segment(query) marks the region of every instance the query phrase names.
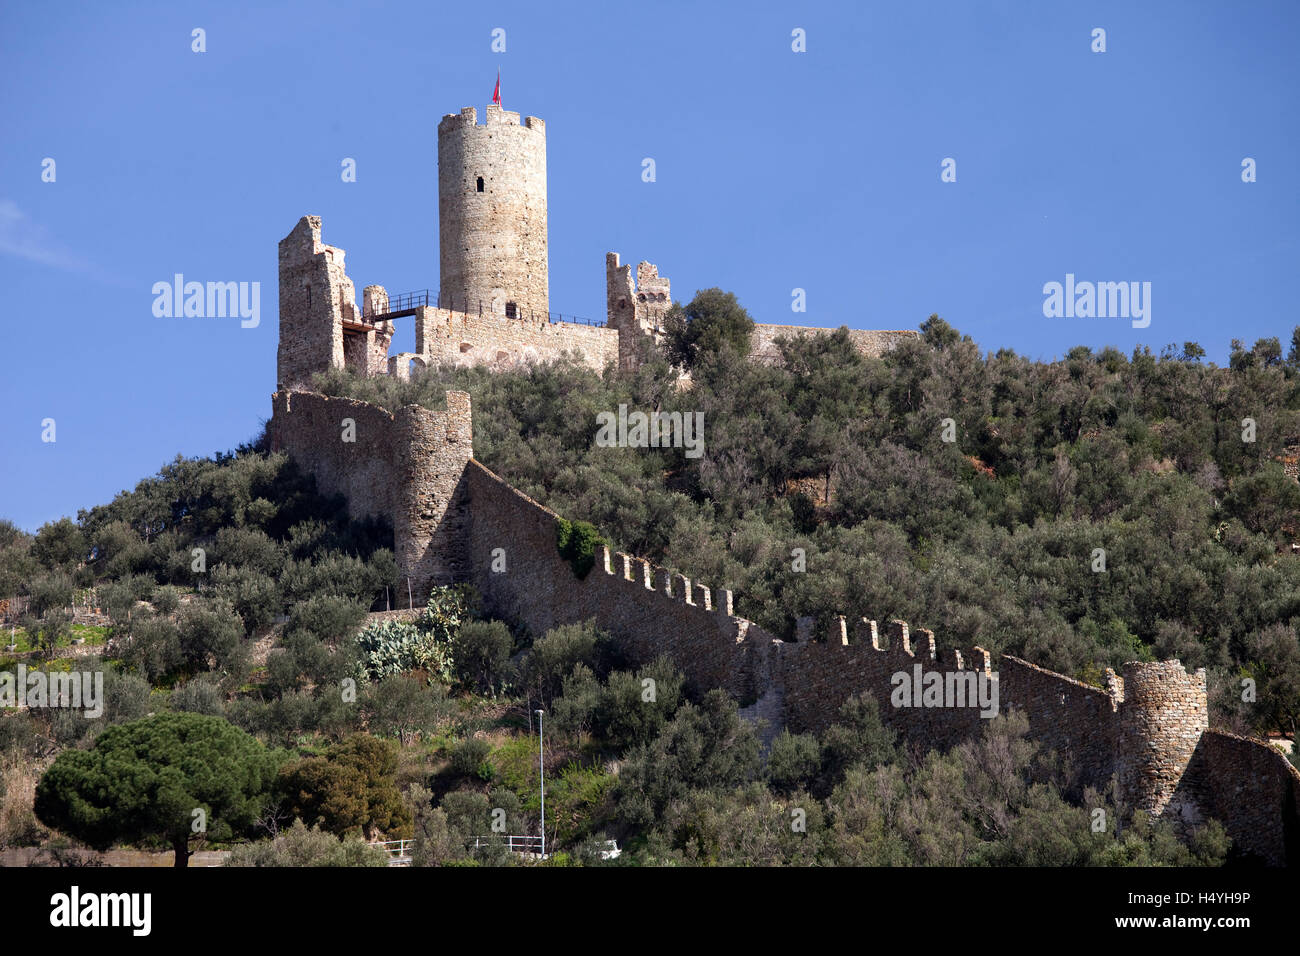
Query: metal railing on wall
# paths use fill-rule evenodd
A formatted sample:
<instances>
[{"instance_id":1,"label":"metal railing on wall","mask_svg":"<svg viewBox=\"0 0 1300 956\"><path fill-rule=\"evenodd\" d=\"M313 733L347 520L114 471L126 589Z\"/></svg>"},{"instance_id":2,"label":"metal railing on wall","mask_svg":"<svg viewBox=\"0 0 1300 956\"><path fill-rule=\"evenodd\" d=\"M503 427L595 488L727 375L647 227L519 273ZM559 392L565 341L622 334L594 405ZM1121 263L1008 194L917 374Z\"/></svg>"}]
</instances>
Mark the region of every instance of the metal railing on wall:
<instances>
[{"instance_id":1,"label":"metal railing on wall","mask_svg":"<svg viewBox=\"0 0 1300 956\"><path fill-rule=\"evenodd\" d=\"M525 321L546 321L554 323L560 322L598 327L606 326L606 321L557 312L537 312L532 309L503 307L497 310L491 302L485 303L481 300L458 299L450 294L439 294L427 289L388 296L387 306L382 310L363 317L372 321L381 320L388 316L423 307L433 307L463 314L494 315L504 318Z\"/></svg>"}]
</instances>

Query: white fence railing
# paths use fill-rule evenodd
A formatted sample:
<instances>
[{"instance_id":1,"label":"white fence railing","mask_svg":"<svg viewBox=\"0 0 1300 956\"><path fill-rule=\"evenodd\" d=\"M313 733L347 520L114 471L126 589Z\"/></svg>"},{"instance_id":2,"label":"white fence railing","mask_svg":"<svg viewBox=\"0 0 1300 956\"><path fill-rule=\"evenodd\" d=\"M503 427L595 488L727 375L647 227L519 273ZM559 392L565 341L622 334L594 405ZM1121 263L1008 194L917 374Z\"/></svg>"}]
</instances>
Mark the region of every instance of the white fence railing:
<instances>
[{"instance_id":1,"label":"white fence railing","mask_svg":"<svg viewBox=\"0 0 1300 956\"><path fill-rule=\"evenodd\" d=\"M411 856L414 846L414 840L398 840L369 843L369 846L384 850L389 856L388 866L411 866Z\"/></svg>"}]
</instances>

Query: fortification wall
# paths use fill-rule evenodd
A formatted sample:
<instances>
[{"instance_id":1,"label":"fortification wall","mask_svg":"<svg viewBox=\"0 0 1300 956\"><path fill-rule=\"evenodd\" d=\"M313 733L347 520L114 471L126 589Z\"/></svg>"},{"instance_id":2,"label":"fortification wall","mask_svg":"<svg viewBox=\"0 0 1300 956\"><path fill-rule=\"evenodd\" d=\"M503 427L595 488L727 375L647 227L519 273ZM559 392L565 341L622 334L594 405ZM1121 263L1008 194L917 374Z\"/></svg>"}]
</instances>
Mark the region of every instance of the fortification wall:
<instances>
[{"instance_id":1,"label":"fortification wall","mask_svg":"<svg viewBox=\"0 0 1300 956\"><path fill-rule=\"evenodd\" d=\"M964 674L997 674L999 713L1014 708L1027 713L1031 735L1070 763L1080 785L1105 785L1113 770L1117 723L1115 698L1110 694L1010 656L1002 656L995 667L988 652L978 647L965 652L949 650L936 652L934 634L925 628L912 632L904 621L891 621L886 634L880 634L876 622L863 620L850 632L841 618L826 641L781 646L779 676L784 696L787 722L793 732L819 732L834 722L845 699L866 692L876 700L882 720L908 741L923 747L949 747L982 734L986 722L979 707L895 707L891 699L894 674L912 675L918 663L923 673ZM968 693L972 682L953 680Z\"/></svg>"},{"instance_id":2,"label":"fortification wall","mask_svg":"<svg viewBox=\"0 0 1300 956\"><path fill-rule=\"evenodd\" d=\"M1253 853L1274 866L1300 866L1300 772L1278 751L1264 742L1214 730L1208 730L1201 734L1184 780L1186 788L1194 792L1206 814L1222 822L1237 848Z\"/></svg>"},{"instance_id":3,"label":"fortification wall","mask_svg":"<svg viewBox=\"0 0 1300 956\"><path fill-rule=\"evenodd\" d=\"M273 443L315 476L321 491L346 495L353 514L389 515L394 523L398 563L422 601L429 584L470 581L478 587L488 613L540 635L553 627L590 620L614 635L624 653L637 663L668 655L697 693L720 687L744 704L755 701L795 731L818 731L833 723L845 698L864 691L876 699L883 720L918 748L949 747L977 737L986 725L981 706L893 706L894 675L939 672L970 693L979 674L998 677L998 711L1023 710L1032 737L1057 753L1072 787L1105 786L1115 777L1122 801L1130 807L1190 824L1212 817L1222 821L1238 847L1276 865L1300 860L1300 774L1267 744L1206 729L1204 670L1188 675L1179 662L1127 664L1122 678L1108 672L1107 689L1094 688L1007 655L994 662L983 649L936 652L934 633L893 620L881 635L874 621L861 620L851 629L841 617L824 640L784 643L733 611L731 591L715 591L635 557L600 548L593 570L581 581L557 551L557 515L524 495L472 459L469 397L449 391L447 414L410 406L393 414L361 402L294 390L274 395ZM341 441L344 417L355 422L355 442Z\"/></svg>"},{"instance_id":4,"label":"fortification wall","mask_svg":"<svg viewBox=\"0 0 1300 956\"><path fill-rule=\"evenodd\" d=\"M367 376L381 373L388 363L386 357L393 331L392 322L374 322L357 312L354 283L346 274L345 251L322 243L320 217L304 216L278 245L279 337L277 360L277 384L281 389L309 383L313 374L327 369L347 367Z\"/></svg>"},{"instance_id":5,"label":"fortification wall","mask_svg":"<svg viewBox=\"0 0 1300 956\"><path fill-rule=\"evenodd\" d=\"M647 662L664 653L682 670L691 688L701 692L720 686L741 700L752 698L774 639L757 625L731 614L731 592L721 591L715 596L711 590L631 556L600 550L594 569L581 581L557 550L557 515L513 488L474 460L467 467L468 496L472 518L469 544L471 575L490 614L530 630L536 637L553 627L591 619L615 636L622 650L635 661ZM493 572L494 550L504 551L505 571Z\"/></svg>"},{"instance_id":6,"label":"fortification wall","mask_svg":"<svg viewBox=\"0 0 1300 956\"><path fill-rule=\"evenodd\" d=\"M394 526L394 552L401 576L409 577L416 601L426 597L431 586L463 580L467 573L466 543L468 516L463 485L465 468L473 452L470 397L464 392L447 392L448 411L440 414L412 404L392 413L364 402L293 390L273 394L272 448L286 451L302 470L313 475L322 494L343 494L353 517L388 517ZM345 441L345 420L351 419L351 441Z\"/></svg>"},{"instance_id":7,"label":"fortification wall","mask_svg":"<svg viewBox=\"0 0 1300 956\"><path fill-rule=\"evenodd\" d=\"M466 313L444 309L421 308L416 317L417 351L430 363L444 362L459 365L485 364L500 369L558 359L564 350L581 353L585 365L602 372L608 362L617 364L619 358L619 334L617 330L603 327L528 318L511 319L501 315Z\"/></svg>"},{"instance_id":8,"label":"fortification wall","mask_svg":"<svg viewBox=\"0 0 1300 956\"><path fill-rule=\"evenodd\" d=\"M312 374L330 367L342 367L344 363L343 320L352 316L348 306L355 306L354 291L345 271L343 250L324 244L321 239L321 217L304 215L278 246L279 331L277 361L277 382L282 388L309 381Z\"/></svg>"},{"instance_id":9,"label":"fortification wall","mask_svg":"<svg viewBox=\"0 0 1300 956\"><path fill-rule=\"evenodd\" d=\"M775 363L780 361L780 353L774 341L779 337L797 337L829 334L837 330L822 328L765 324L756 324L751 339L751 359L761 362ZM918 337L919 333L911 330L900 330L896 331L847 329L850 339L857 351L868 357L879 357L906 339Z\"/></svg>"}]
</instances>

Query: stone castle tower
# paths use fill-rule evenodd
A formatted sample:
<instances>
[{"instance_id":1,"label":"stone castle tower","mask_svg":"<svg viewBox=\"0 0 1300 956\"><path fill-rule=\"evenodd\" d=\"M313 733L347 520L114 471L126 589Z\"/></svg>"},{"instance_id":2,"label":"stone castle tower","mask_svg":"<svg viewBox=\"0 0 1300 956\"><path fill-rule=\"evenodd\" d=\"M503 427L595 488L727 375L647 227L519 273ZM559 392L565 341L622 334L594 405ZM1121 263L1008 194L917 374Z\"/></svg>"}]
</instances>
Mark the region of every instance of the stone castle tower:
<instances>
[{"instance_id":1,"label":"stone castle tower","mask_svg":"<svg viewBox=\"0 0 1300 956\"><path fill-rule=\"evenodd\" d=\"M344 250L322 242L320 216L304 216L279 244L279 341L277 359L277 384L283 387L309 382L313 374L326 369L348 367L368 376L381 373L387 369L387 354L393 331L392 321L374 320L358 312L353 281L346 274Z\"/></svg>"},{"instance_id":2,"label":"stone castle tower","mask_svg":"<svg viewBox=\"0 0 1300 956\"><path fill-rule=\"evenodd\" d=\"M1116 769L1122 794L1138 809L1188 822L1200 822L1199 805L1204 801L1186 775L1204 731L1209 728L1206 671L1202 668L1188 675L1177 660L1156 663L1130 662L1124 666L1118 728Z\"/></svg>"},{"instance_id":3,"label":"stone castle tower","mask_svg":"<svg viewBox=\"0 0 1300 956\"><path fill-rule=\"evenodd\" d=\"M512 318L545 317L549 310L545 123L531 115L520 124L520 115L490 103L486 109L485 125L478 125L476 108L470 107L443 117L438 128L440 279L440 307L462 312L503 315Z\"/></svg>"},{"instance_id":4,"label":"stone castle tower","mask_svg":"<svg viewBox=\"0 0 1300 956\"><path fill-rule=\"evenodd\" d=\"M607 326L619 332L619 366L627 369L636 364L637 351L634 344L639 336L649 336L657 345L663 338L665 315L672 304L670 280L659 275L656 265L643 261L638 265L634 282L631 264L620 264L619 253L609 252L606 256Z\"/></svg>"}]
</instances>

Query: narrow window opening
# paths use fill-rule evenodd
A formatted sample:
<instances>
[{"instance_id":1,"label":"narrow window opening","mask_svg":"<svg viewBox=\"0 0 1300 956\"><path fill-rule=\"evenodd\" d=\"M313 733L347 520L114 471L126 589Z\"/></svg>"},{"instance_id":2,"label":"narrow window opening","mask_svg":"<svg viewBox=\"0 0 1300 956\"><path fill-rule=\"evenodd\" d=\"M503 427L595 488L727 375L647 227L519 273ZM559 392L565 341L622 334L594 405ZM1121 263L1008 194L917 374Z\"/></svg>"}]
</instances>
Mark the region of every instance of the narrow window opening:
<instances>
[{"instance_id":1,"label":"narrow window opening","mask_svg":"<svg viewBox=\"0 0 1300 956\"><path fill-rule=\"evenodd\" d=\"M517 318L517 310L516 303L512 302L506 302L505 313L508 318Z\"/></svg>"},{"instance_id":2,"label":"narrow window opening","mask_svg":"<svg viewBox=\"0 0 1300 956\"><path fill-rule=\"evenodd\" d=\"M477 177L477 192L484 193L484 181L483 177Z\"/></svg>"}]
</instances>

